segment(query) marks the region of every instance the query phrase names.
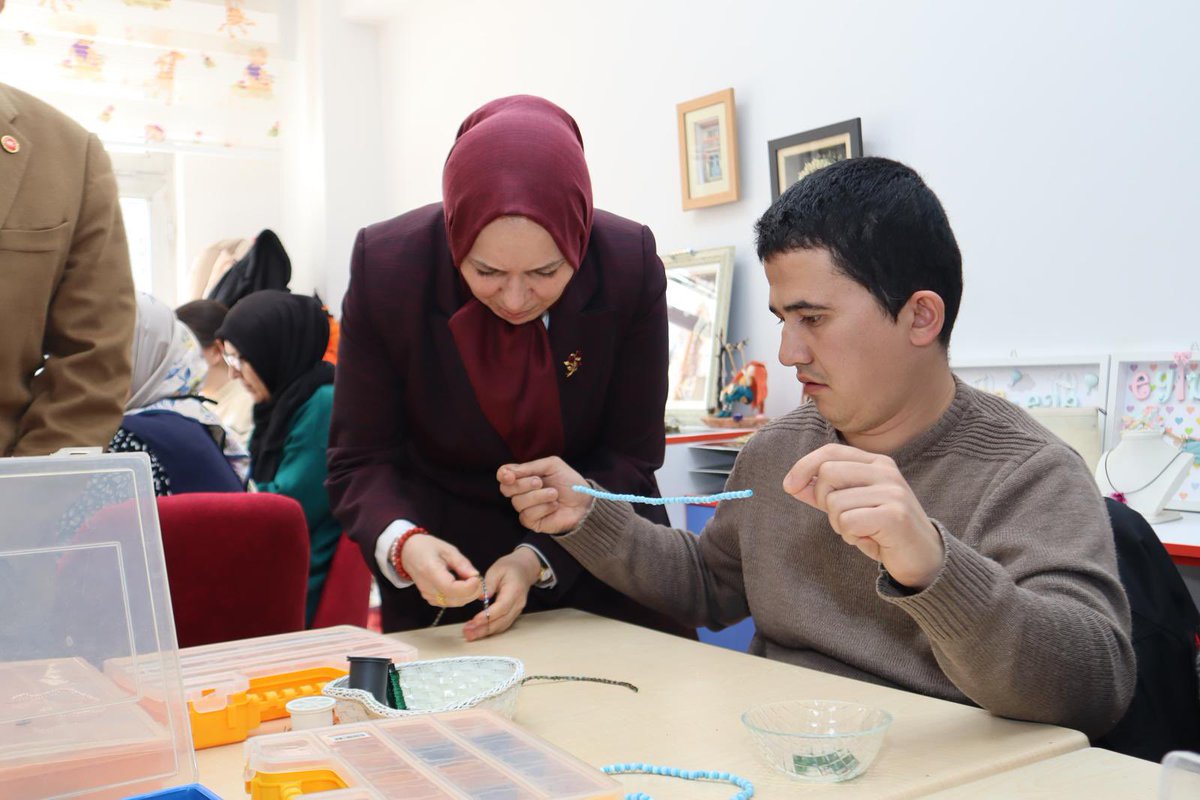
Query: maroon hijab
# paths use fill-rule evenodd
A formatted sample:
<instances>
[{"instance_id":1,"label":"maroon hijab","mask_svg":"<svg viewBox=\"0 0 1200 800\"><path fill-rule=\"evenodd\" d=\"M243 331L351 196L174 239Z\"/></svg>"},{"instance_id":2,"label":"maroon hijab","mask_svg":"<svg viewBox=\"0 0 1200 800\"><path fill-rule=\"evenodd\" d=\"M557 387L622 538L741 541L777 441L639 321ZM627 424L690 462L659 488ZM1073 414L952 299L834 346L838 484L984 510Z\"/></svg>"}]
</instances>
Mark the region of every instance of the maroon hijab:
<instances>
[{"instance_id":1,"label":"maroon hijab","mask_svg":"<svg viewBox=\"0 0 1200 800\"><path fill-rule=\"evenodd\" d=\"M452 258L459 269L483 228L500 216L523 216L546 229L571 266L578 271L586 251L593 218L592 191L580 133L574 120L560 108L542 98L520 95L494 100L472 113L461 125L443 172L443 206ZM449 319L450 329L484 415L520 462L563 452L564 442L556 372L546 327L540 319L512 326L473 297Z\"/></svg>"}]
</instances>

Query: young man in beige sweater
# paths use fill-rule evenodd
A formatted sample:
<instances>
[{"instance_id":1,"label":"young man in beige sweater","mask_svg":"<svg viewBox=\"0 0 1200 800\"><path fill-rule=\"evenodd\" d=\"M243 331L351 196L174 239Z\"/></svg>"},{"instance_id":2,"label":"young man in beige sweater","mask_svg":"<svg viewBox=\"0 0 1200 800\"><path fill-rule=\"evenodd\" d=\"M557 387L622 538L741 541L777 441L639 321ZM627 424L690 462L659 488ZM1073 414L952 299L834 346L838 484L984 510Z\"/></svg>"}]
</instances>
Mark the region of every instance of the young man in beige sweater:
<instances>
[{"instance_id":1,"label":"young man in beige sweater","mask_svg":"<svg viewBox=\"0 0 1200 800\"><path fill-rule=\"evenodd\" d=\"M758 630L750 651L779 660L986 708L997 715L1070 726L1097 738L1118 722L1132 698L1135 676L1128 603L1118 578L1112 532L1101 497L1080 457L1015 406L956 381L948 364L948 345L962 291L961 257L940 201L913 170L884 158L862 158L835 163L789 188L757 222L758 253L770 284L770 309L781 322L780 362L795 369L810 401L761 430L743 450L728 481L729 490L754 489L754 498L722 503L701 537L652 524L635 515L627 503L596 501L569 488L583 480L558 457L500 468L497 480L529 529L551 534L592 573L639 601L693 625L721 628L751 615ZM491 622L519 612L497 600L490 609Z\"/></svg>"}]
</instances>

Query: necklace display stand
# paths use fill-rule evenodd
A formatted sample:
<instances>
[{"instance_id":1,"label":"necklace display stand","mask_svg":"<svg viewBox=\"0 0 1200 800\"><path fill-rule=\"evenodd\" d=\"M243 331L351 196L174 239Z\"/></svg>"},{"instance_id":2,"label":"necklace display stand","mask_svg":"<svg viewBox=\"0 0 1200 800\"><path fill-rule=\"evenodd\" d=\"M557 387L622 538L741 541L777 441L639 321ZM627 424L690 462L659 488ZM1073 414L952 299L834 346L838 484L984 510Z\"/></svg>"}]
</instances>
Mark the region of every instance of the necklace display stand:
<instances>
[{"instance_id":1,"label":"necklace display stand","mask_svg":"<svg viewBox=\"0 0 1200 800\"><path fill-rule=\"evenodd\" d=\"M1137 511L1150 523L1155 524L1181 519L1181 514L1174 511L1164 511L1164 507L1180 488L1188 473L1192 458L1190 454L1176 447L1164 438L1162 429L1125 431L1118 446L1102 455L1094 477L1103 495L1121 500Z\"/></svg>"}]
</instances>

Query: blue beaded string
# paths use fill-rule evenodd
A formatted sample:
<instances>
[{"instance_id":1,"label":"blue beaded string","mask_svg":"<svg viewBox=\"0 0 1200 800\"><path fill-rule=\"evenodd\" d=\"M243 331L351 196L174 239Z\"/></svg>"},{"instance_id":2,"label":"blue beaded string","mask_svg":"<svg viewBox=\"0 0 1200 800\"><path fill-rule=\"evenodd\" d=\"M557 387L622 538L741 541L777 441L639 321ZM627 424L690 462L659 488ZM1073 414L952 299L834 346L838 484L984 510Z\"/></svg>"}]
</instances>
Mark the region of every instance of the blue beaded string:
<instances>
[{"instance_id":1,"label":"blue beaded string","mask_svg":"<svg viewBox=\"0 0 1200 800\"><path fill-rule=\"evenodd\" d=\"M726 782L735 786L741 791L732 796L731 800L750 800L754 795L754 785L747 779L725 772L702 770L682 770L678 768L657 766L638 762L639 763L623 763L608 765L601 768L603 772L609 775L624 774L647 774L698 781ZM651 796L642 792L632 792L625 795L625 800L652 800Z\"/></svg>"},{"instance_id":2,"label":"blue beaded string","mask_svg":"<svg viewBox=\"0 0 1200 800\"><path fill-rule=\"evenodd\" d=\"M651 497L629 494L618 494L597 490L585 485L572 485L572 490L598 499L605 500L654 505L711 503L726 500L743 499L753 497L753 490L746 490L732 491L700 496Z\"/></svg>"}]
</instances>

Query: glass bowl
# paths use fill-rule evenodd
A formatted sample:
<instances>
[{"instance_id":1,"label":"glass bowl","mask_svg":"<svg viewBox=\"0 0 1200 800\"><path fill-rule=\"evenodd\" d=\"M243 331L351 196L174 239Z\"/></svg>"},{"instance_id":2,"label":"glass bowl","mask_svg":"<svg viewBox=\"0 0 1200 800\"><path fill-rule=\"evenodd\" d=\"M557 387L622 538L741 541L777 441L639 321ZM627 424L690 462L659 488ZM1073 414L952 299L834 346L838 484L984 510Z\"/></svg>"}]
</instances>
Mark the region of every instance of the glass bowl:
<instances>
[{"instance_id":1,"label":"glass bowl","mask_svg":"<svg viewBox=\"0 0 1200 800\"><path fill-rule=\"evenodd\" d=\"M851 779L863 773L877 756L893 717L885 711L855 703L826 700L793 700L760 705L743 713L742 720L770 765L793 778L814 782L837 782Z\"/></svg>"}]
</instances>

